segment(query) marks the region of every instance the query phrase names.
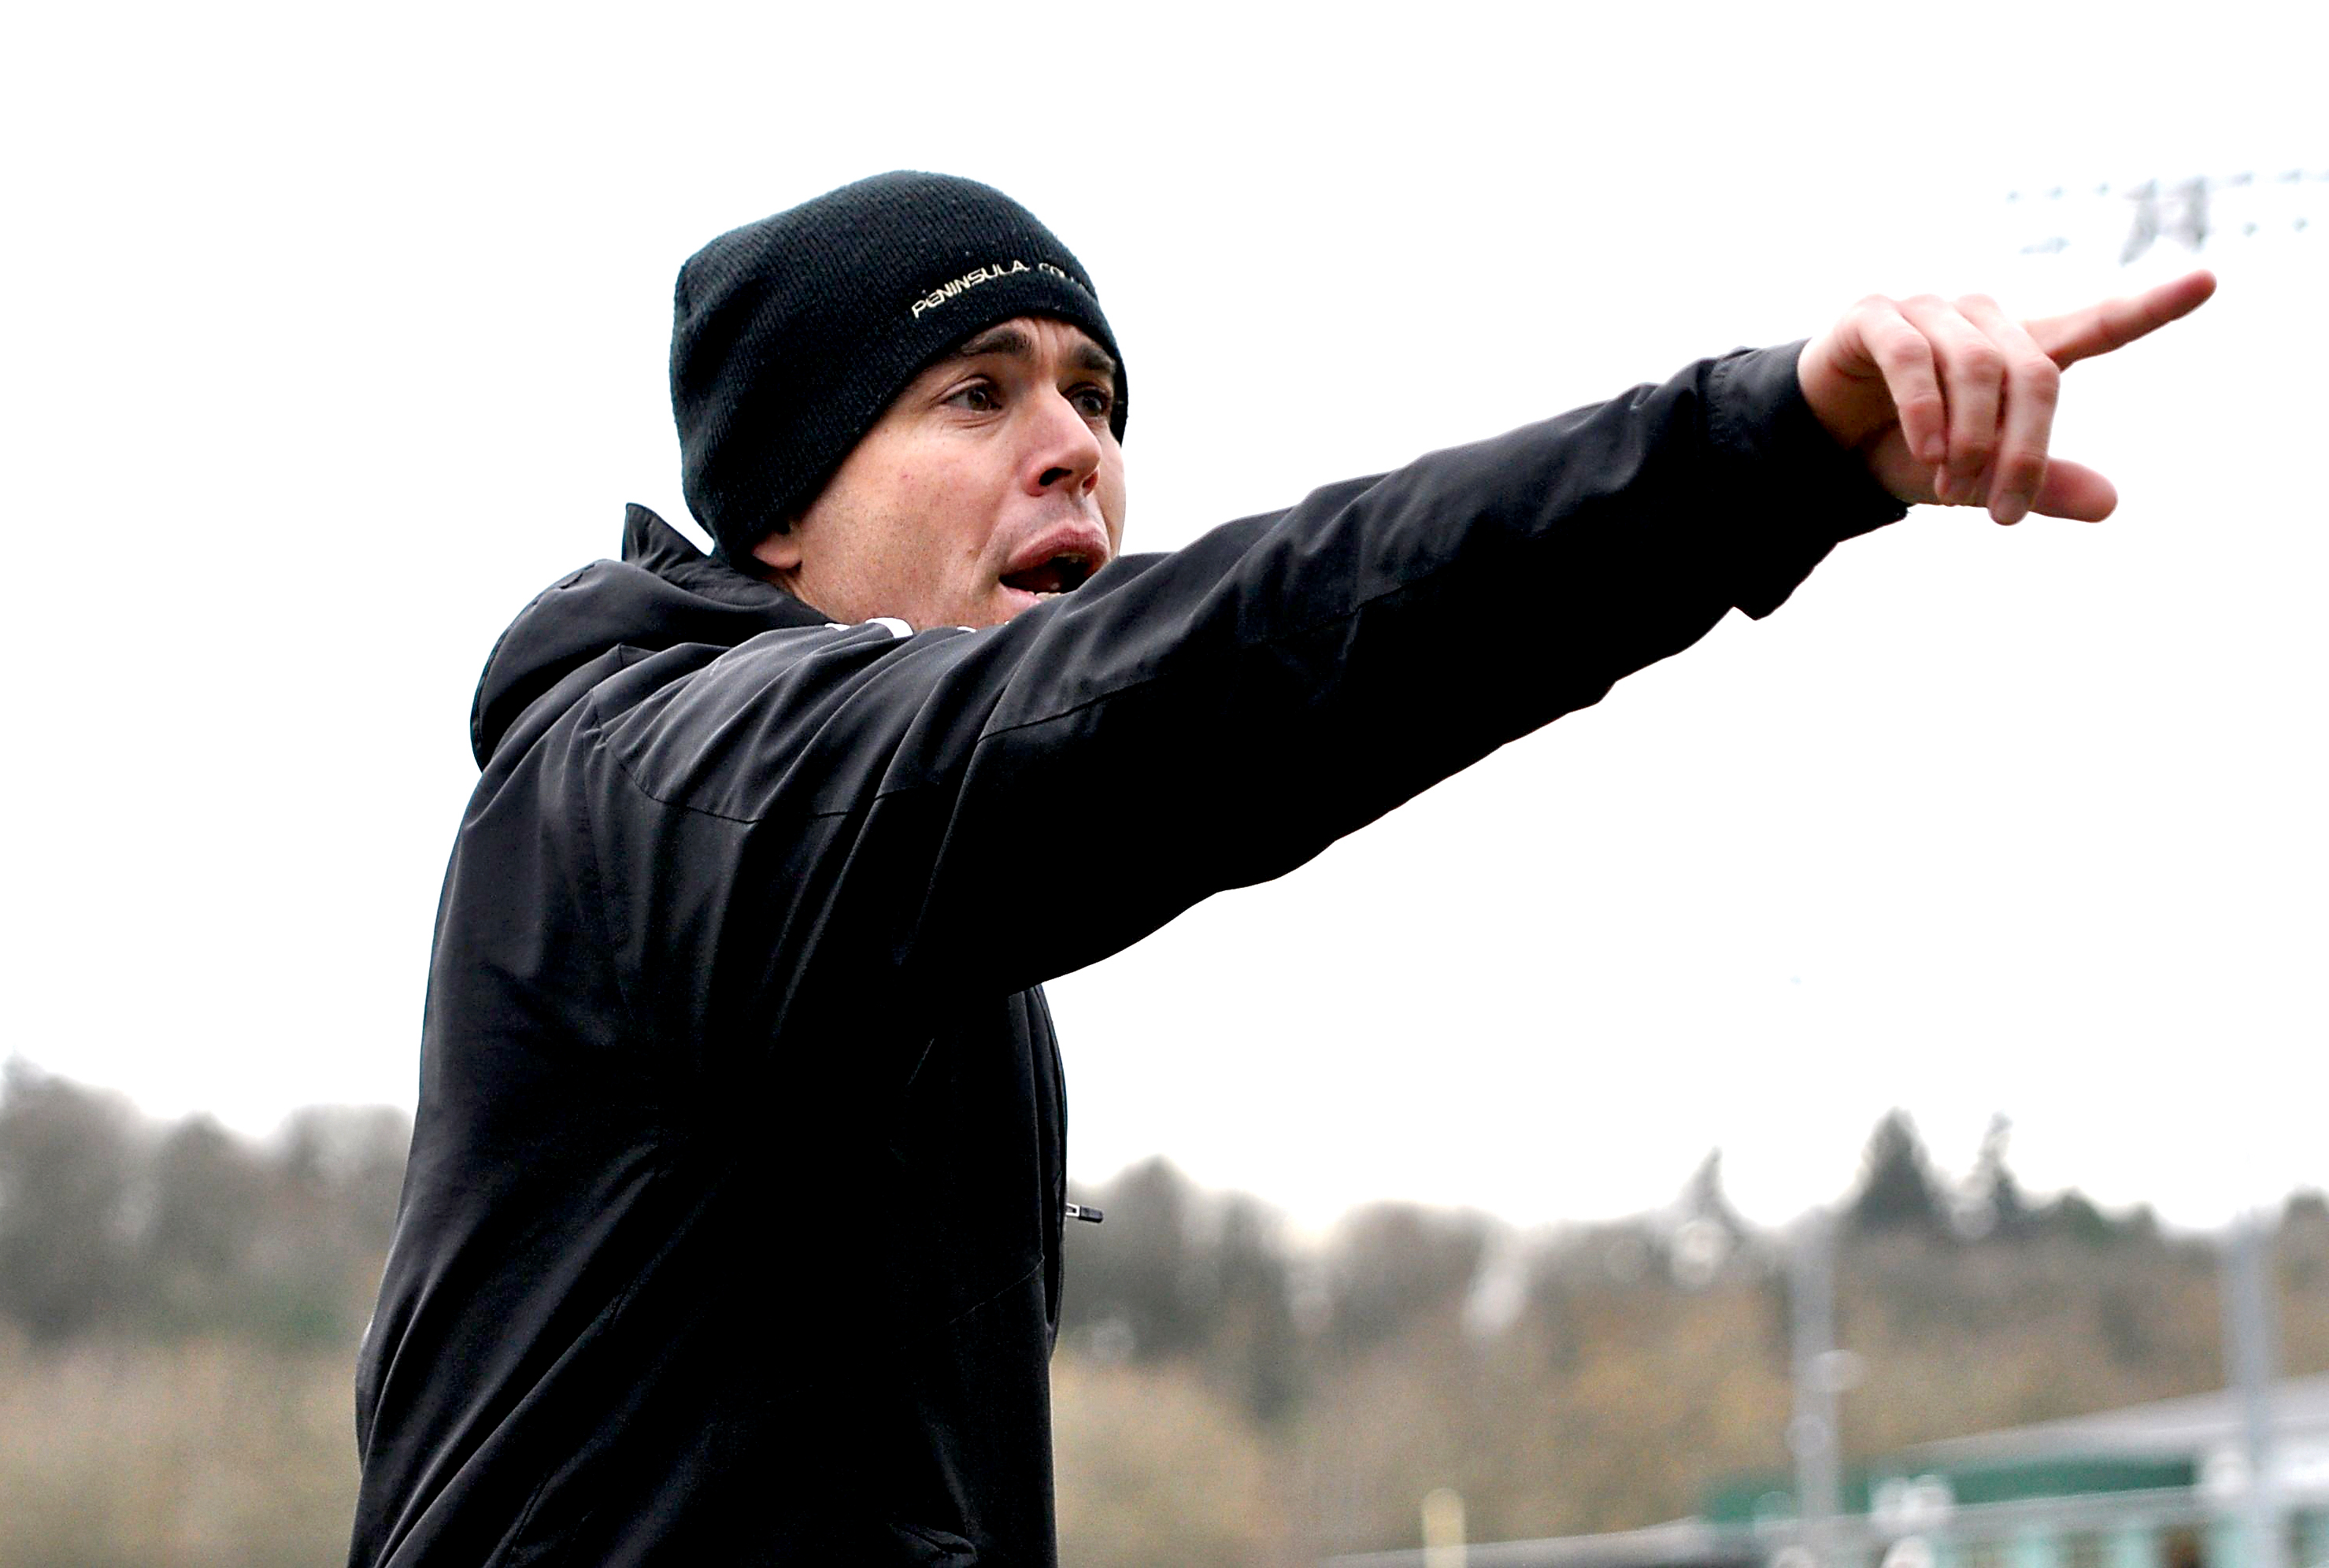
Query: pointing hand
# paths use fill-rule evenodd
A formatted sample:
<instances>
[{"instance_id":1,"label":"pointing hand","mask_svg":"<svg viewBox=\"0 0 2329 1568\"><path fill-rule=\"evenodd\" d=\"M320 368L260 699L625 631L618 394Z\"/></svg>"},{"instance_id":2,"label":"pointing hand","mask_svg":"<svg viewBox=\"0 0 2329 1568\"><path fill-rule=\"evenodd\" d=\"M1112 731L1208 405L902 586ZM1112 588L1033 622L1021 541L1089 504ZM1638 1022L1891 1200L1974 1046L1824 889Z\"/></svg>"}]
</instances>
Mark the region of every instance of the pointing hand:
<instances>
[{"instance_id":1,"label":"pointing hand","mask_svg":"<svg viewBox=\"0 0 2329 1568\"><path fill-rule=\"evenodd\" d=\"M2117 493L2104 475L2079 465L2049 458L2048 446L2062 370L2081 359L2114 351L2189 313L2212 295L2216 279L2203 269L2137 295L2041 320L2016 323L1986 296L1864 298L1802 351L1797 366L1800 385L1816 417L1839 442L1862 453L1877 481L1901 502L1985 506L1996 522L2012 524L2031 512L2097 521L2116 507Z\"/></svg>"}]
</instances>

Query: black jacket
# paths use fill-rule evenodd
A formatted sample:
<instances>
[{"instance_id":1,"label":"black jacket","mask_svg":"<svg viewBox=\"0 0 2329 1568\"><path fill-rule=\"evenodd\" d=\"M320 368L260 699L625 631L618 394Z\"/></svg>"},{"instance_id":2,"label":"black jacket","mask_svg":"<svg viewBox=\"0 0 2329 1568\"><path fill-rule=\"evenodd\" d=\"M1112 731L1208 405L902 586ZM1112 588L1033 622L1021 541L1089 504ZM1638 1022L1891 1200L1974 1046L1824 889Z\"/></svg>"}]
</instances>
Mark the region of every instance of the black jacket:
<instances>
[{"instance_id":1,"label":"black jacket","mask_svg":"<svg viewBox=\"0 0 2329 1568\"><path fill-rule=\"evenodd\" d=\"M843 626L697 552L643 508L627 515L623 561L591 564L537 597L493 651L473 714L482 776L460 828L438 914L414 1143L393 1246L358 1373L363 1476L352 1563L1052 1563L1047 1358L1058 1319L1065 1134L1060 1063L1038 982L1117 951L1210 893L1276 877L1426 787L1696 640L1733 606L1768 614L1837 540L1900 515L1810 418L1785 349L1699 363L1669 382L1221 528L1172 555L1121 559L1079 590L984 632Z\"/></svg>"}]
</instances>

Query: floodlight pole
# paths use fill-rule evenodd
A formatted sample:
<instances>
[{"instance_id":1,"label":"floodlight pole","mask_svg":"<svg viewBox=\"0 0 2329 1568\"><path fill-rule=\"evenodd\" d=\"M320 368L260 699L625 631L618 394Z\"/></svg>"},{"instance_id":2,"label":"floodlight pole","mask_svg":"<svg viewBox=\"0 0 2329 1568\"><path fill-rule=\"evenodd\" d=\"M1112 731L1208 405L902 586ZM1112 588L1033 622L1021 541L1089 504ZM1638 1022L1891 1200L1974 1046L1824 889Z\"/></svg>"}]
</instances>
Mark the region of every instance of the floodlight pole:
<instances>
[{"instance_id":1,"label":"floodlight pole","mask_svg":"<svg viewBox=\"0 0 2329 1568\"><path fill-rule=\"evenodd\" d=\"M2233 1222L2226 1250L2222 1291L2227 1367L2239 1395L2244 1419L2246 1483L2240 1497L2246 1544L2244 1568L2287 1568L2284 1534L2274 1460L2274 1425L2271 1405L2277 1358L2274 1291L2269 1263L2270 1235L2265 1215L2252 1212Z\"/></svg>"},{"instance_id":2,"label":"floodlight pole","mask_svg":"<svg viewBox=\"0 0 2329 1568\"><path fill-rule=\"evenodd\" d=\"M1834 1353L1833 1219L1825 1210L1815 1210L1803 1221L1789 1259L1794 1412L1787 1433L1795 1459L1798 1543L1818 1568L1833 1568L1834 1525L1840 1507L1836 1357Z\"/></svg>"}]
</instances>

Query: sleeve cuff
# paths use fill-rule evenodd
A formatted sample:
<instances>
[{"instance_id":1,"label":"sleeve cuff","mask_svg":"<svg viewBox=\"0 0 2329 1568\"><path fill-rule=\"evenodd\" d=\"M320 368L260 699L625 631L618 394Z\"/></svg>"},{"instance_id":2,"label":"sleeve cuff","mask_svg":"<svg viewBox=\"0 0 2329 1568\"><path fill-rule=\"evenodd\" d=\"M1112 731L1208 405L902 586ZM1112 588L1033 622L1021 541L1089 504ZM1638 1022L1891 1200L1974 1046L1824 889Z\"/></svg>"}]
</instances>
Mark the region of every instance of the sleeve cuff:
<instances>
[{"instance_id":1,"label":"sleeve cuff","mask_svg":"<svg viewBox=\"0 0 2329 1568\"><path fill-rule=\"evenodd\" d=\"M1796 367L1804 342L1779 347L1734 352L1714 361L1709 386L1709 437L1717 453L1735 465L1743 482L1737 537L1737 606L1758 618L1772 613L1836 543L1900 520L1908 509L1874 481L1857 454L1839 446L1820 424L1803 397Z\"/></svg>"}]
</instances>

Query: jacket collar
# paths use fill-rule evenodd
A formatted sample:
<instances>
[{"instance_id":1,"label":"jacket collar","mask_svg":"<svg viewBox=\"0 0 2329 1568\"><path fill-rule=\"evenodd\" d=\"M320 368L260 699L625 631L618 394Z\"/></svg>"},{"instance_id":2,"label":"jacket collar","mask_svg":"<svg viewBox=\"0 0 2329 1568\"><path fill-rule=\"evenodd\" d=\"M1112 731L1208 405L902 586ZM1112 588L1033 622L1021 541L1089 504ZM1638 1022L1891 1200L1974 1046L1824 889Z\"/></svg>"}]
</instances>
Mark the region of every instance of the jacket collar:
<instances>
[{"instance_id":1,"label":"jacket collar","mask_svg":"<svg viewBox=\"0 0 2329 1568\"><path fill-rule=\"evenodd\" d=\"M686 643L731 648L768 631L825 624L828 617L787 593L700 550L650 510L633 503L626 511L620 561L595 561L545 589L511 623L489 655L472 703L472 750L481 768L518 718L572 672L618 646L654 653Z\"/></svg>"}]
</instances>

